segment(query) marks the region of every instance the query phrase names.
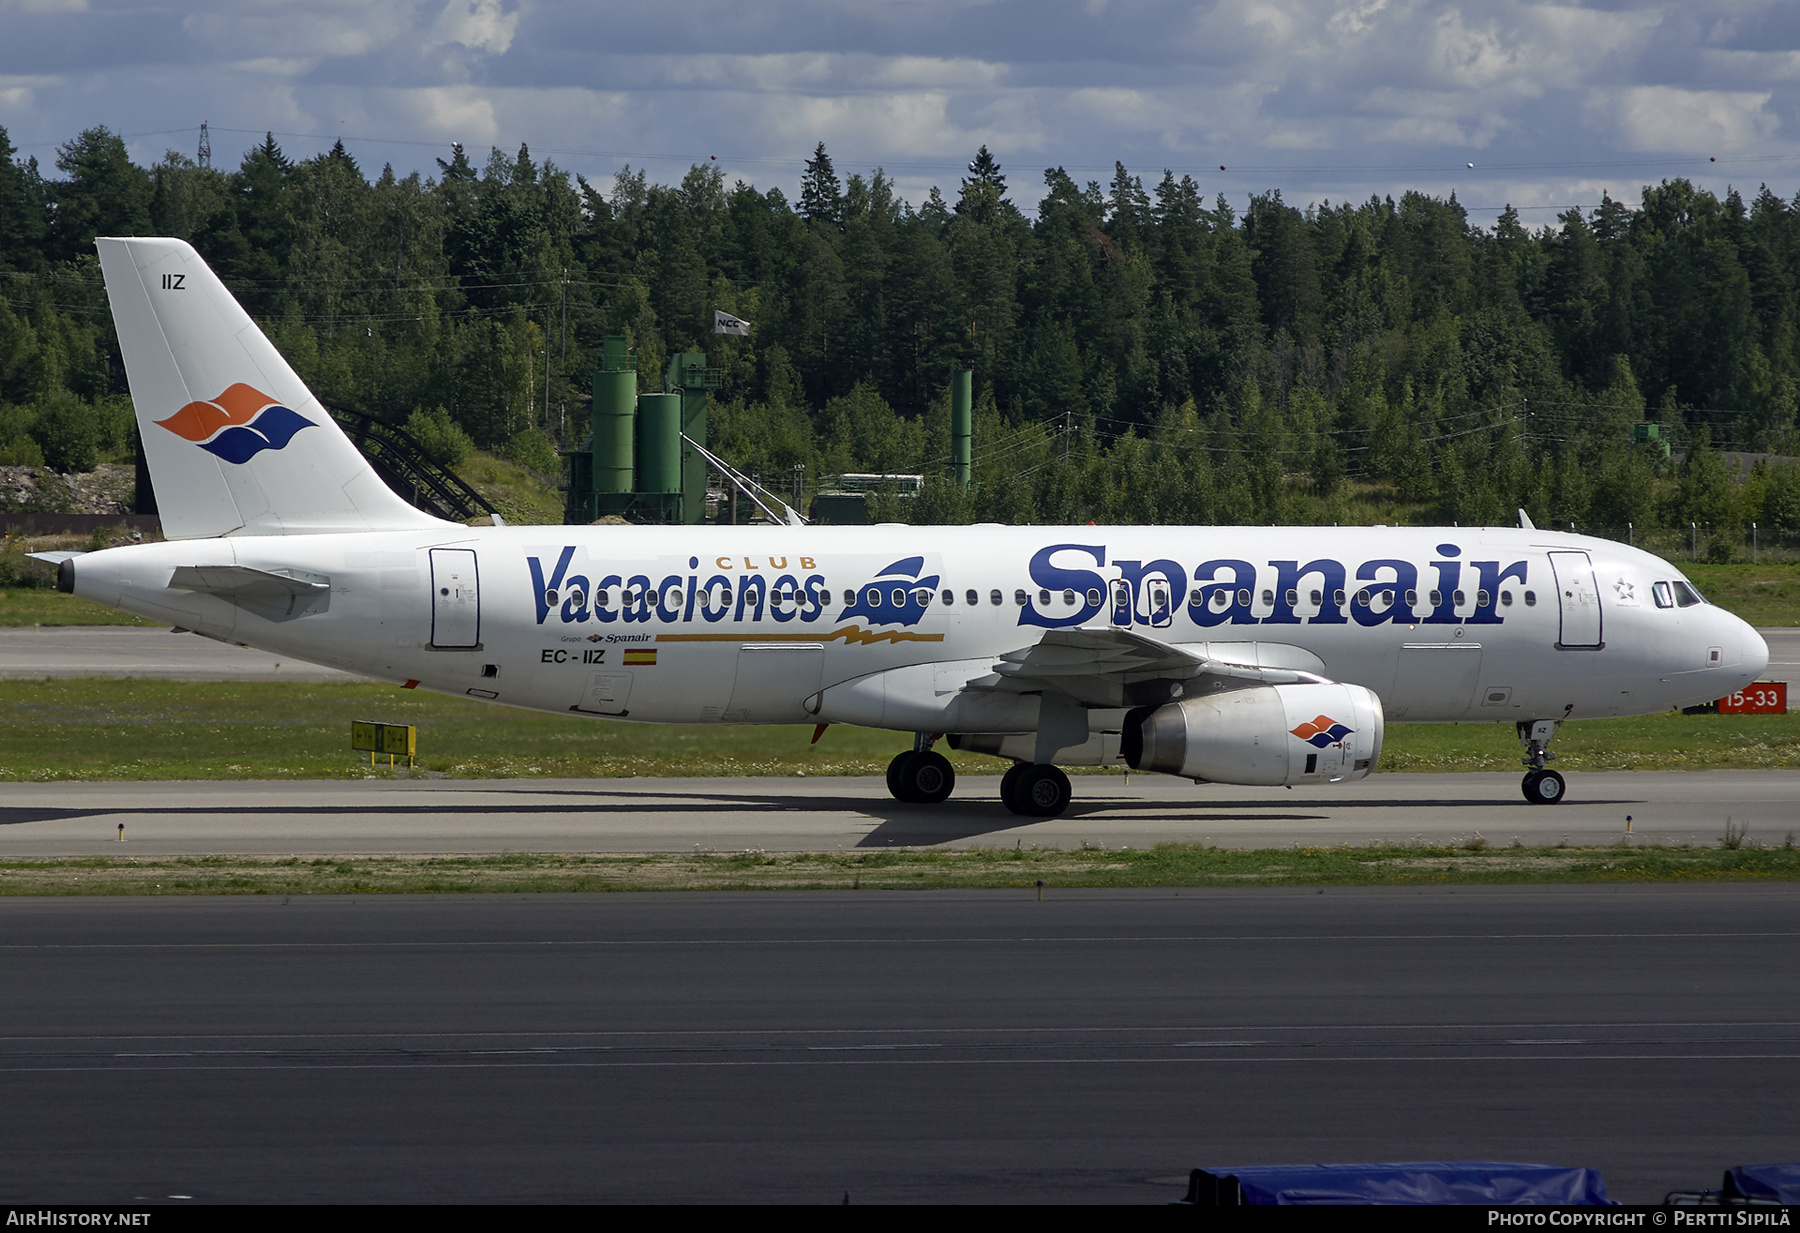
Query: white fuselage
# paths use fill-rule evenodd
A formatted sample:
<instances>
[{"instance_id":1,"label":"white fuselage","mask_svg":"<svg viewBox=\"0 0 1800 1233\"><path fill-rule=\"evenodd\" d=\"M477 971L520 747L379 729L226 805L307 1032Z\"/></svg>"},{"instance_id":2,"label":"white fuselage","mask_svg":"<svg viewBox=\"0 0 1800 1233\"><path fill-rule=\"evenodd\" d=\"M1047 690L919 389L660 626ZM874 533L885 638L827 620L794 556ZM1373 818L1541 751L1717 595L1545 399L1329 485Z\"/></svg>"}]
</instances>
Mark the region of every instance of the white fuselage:
<instances>
[{"instance_id":1,"label":"white fuselage","mask_svg":"<svg viewBox=\"0 0 1800 1233\"><path fill-rule=\"evenodd\" d=\"M1681 573L1653 555L1604 540L1522 529L1081 527L444 527L440 529L188 540L107 550L78 560L74 588L83 597L215 637L418 687L538 709L674 723L850 722L922 732L1024 732L1036 726L1036 700L960 693L1002 654L1036 644L1047 630L1110 625L1234 662L1278 662L1376 691L1390 720L1440 722L1629 716L1718 698L1756 679L1768 662L1765 643L1745 622L1707 603L1666 601ZM291 612L169 586L177 567L236 566L329 581L329 592Z\"/></svg>"}]
</instances>

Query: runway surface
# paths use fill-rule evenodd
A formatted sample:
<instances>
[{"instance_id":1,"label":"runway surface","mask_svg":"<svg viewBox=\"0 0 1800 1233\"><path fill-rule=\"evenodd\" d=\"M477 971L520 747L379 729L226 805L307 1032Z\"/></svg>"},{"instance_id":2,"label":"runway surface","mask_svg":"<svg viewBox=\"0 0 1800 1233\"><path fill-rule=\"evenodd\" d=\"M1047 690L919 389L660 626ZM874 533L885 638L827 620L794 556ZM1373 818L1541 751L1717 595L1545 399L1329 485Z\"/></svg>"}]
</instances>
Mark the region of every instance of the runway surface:
<instances>
[{"instance_id":1,"label":"runway surface","mask_svg":"<svg viewBox=\"0 0 1800 1233\"><path fill-rule=\"evenodd\" d=\"M365 679L340 671L222 643L191 634L172 634L166 629L103 626L85 627L48 627L0 627L0 679L63 677L159 678L201 680L300 680L313 681ZM1760 629L1770 648L1771 658L1765 678L1782 681L1800 680L1800 628Z\"/></svg>"},{"instance_id":2,"label":"runway surface","mask_svg":"<svg viewBox=\"0 0 1800 1233\"><path fill-rule=\"evenodd\" d=\"M1517 774L1381 774L1353 784L1290 790L1192 784L1164 776L1075 776L1075 804L1060 818L1035 822L1012 815L998 801L998 778L964 778L949 801L936 807L899 805L876 778L815 778L53 783L12 783L0 798L0 856L114 855L721 851L806 851L913 846L1144 847L1163 842L1197 842L1238 849L1345 843L1462 843L1478 833L1493 844L1607 844L1625 840L1629 814L1632 842L1715 845L1729 824L1772 846L1800 827L1800 771L1732 771L1571 774L1566 804L1534 807L1521 799Z\"/></svg>"},{"instance_id":3,"label":"runway surface","mask_svg":"<svg viewBox=\"0 0 1800 1233\"><path fill-rule=\"evenodd\" d=\"M1669 1188L1715 1185L1725 1166L1793 1158L1792 1112L1800 1081L1800 1003L1791 958L1800 936L1800 892L1789 886L1724 886L1086 892L890 892L276 899L0 900L0 1075L8 1097L0 1128L0 1203L133 1203L184 1195L196 1202L1166 1202L1180 1195L1188 1168L1301 1161L1496 1159L1598 1167L1616 1200L1654 1202Z\"/></svg>"}]
</instances>

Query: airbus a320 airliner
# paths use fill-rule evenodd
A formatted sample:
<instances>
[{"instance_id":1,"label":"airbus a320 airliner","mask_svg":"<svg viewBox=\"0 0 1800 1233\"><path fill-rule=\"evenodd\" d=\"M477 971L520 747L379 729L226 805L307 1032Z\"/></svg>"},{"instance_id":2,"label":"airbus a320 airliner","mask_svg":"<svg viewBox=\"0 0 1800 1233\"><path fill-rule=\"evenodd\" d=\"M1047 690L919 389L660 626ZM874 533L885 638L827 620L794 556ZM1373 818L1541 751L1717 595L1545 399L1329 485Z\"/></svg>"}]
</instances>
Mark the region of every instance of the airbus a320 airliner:
<instances>
[{"instance_id":1,"label":"airbus a320 airliner","mask_svg":"<svg viewBox=\"0 0 1800 1233\"><path fill-rule=\"evenodd\" d=\"M1011 758L1000 797L1018 815L1053 817L1071 800L1065 766L1120 765L1237 786L1342 783L1373 772L1387 721L1515 723L1523 749L1525 799L1549 805L1564 798L1564 777L1547 767L1553 734L1567 719L1642 714L1718 698L1758 678L1768 647L1748 624L1710 604L1669 562L1618 543L1531 528L1468 528L597 526L468 527L424 515L391 492L193 248L173 238L97 241L166 541L69 556L58 564L63 591L216 638L429 690L556 712L634 722L859 724L913 735L887 771L890 791L903 802L936 803L951 794L955 773L934 743Z\"/></svg>"}]
</instances>

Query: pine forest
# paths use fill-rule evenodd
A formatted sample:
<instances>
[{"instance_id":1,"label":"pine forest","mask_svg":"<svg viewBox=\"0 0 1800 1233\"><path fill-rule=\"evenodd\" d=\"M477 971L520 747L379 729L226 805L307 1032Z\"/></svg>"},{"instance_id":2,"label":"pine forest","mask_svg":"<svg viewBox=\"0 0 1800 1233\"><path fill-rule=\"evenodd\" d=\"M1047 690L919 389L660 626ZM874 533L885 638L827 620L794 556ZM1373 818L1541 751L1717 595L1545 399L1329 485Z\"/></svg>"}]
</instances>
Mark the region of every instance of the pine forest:
<instances>
[{"instance_id":1,"label":"pine forest","mask_svg":"<svg viewBox=\"0 0 1800 1233\"><path fill-rule=\"evenodd\" d=\"M808 491L844 472L924 474L921 494L883 514L916 522L1228 524L1517 521L1655 540L1729 560L1754 523L1771 544L1800 528L1800 201L1763 188L1719 197L1678 178L1540 222L1507 211L1475 221L1458 201L1409 192L1357 202L1289 202L1276 190L1232 203L1184 175L1083 182L1055 167L1028 177L982 148L950 189L905 202L880 168L840 176L822 143L807 162L797 202L698 164L672 185L625 166L607 194L522 148L477 160L457 146L430 176L364 168L342 147L296 162L270 136L226 171L171 152L153 167L134 165L120 136L97 127L60 146L51 169L20 156L0 129L0 464L77 472L133 458L135 428L92 239L97 235L171 235L193 243L323 400L408 427L447 463L487 450L554 484L587 430L589 381L607 334L626 334L649 392L671 353L699 349L723 372L709 421L713 449L775 489ZM948 382L963 368L975 374L974 481L966 491L950 480ZM750 338L714 335L715 309L753 323Z\"/></svg>"}]
</instances>

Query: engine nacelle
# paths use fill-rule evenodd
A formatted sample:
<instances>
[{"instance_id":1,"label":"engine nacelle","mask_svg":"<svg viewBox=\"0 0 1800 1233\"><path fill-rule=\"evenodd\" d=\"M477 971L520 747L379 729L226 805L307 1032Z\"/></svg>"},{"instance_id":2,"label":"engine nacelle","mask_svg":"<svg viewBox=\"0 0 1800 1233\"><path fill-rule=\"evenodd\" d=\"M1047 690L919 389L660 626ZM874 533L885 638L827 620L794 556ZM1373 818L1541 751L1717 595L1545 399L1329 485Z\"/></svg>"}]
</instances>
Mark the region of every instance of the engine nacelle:
<instances>
[{"instance_id":1,"label":"engine nacelle","mask_svg":"<svg viewBox=\"0 0 1800 1233\"><path fill-rule=\"evenodd\" d=\"M1373 771L1383 740L1384 716L1380 699L1369 689L1349 683L1261 686L1212 694L1133 712L1126 719L1121 751L1130 767L1226 784L1269 786L1361 779Z\"/></svg>"}]
</instances>

